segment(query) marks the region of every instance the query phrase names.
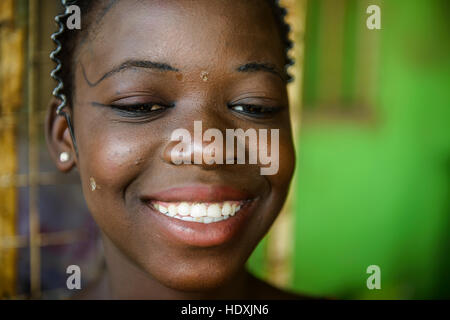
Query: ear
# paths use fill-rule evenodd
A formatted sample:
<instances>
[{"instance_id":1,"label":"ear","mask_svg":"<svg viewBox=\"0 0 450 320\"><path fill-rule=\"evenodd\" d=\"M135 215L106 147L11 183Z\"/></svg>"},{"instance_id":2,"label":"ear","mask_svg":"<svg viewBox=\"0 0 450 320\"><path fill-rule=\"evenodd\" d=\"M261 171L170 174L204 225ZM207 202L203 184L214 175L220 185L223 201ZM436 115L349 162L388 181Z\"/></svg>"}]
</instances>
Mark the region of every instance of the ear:
<instances>
[{"instance_id":1,"label":"ear","mask_svg":"<svg viewBox=\"0 0 450 320\"><path fill-rule=\"evenodd\" d=\"M48 149L51 156L58 169L62 172L69 172L77 163L76 154L66 119L62 116L56 114L56 110L60 103L60 99L53 98L50 102L46 117L45 126L46 140ZM68 113L71 108L66 108ZM60 157L62 153L64 157Z\"/></svg>"}]
</instances>

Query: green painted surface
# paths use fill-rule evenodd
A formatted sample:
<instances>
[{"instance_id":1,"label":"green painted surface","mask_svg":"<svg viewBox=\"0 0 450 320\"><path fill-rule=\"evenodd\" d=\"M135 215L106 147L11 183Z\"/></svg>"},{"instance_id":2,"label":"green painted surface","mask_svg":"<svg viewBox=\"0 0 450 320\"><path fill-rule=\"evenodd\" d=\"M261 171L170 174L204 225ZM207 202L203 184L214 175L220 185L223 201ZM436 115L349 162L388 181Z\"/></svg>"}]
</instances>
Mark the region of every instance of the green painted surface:
<instances>
[{"instance_id":1,"label":"green painted surface","mask_svg":"<svg viewBox=\"0 0 450 320\"><path fill-rule=\"evenodd\" d=\"M299 162L295 185L296 236L295 240L294 285L297 289L314 294L350 298L413 298L450 297L450 282L448 274L450 270L450 206L449 202L450 166L450 69L449 48L450 30L447 17L442 12L450 12L447 1L397 0L386 1L382 9L382 24L381 37L376 100L373 104L375 124L353 121L327 121L305 122L302 128L298 158ZM382 290L367 290L366 285L366 267L373 264L381 266ZM310 81L307 73L304 82Z\"/></svg>"}]
</instances>

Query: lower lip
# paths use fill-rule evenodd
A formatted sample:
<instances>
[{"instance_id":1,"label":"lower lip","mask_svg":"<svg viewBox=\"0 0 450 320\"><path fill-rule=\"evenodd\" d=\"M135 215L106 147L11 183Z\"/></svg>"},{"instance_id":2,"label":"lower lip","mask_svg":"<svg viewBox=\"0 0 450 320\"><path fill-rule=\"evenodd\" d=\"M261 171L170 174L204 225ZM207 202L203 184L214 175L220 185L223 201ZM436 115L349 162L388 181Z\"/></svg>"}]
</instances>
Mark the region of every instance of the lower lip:
<instances>
[{"instance_id":1,"label":"lower lip","mask_svg":"<svg viewBox=\"0 0 450 320\"><path fill-rule=\"evenodd\" d=\"M250 216L255 204L253 200L243 205L239 211L234 216L230 217L226 220L207 224L195 222L186 221L166 216L155 209L149 204L145 204L145 211L153 219L163 235L170 241L192 246L201 247L211 247L221 245L233 240L246 223Z\"/></svg>"}]
</instances>

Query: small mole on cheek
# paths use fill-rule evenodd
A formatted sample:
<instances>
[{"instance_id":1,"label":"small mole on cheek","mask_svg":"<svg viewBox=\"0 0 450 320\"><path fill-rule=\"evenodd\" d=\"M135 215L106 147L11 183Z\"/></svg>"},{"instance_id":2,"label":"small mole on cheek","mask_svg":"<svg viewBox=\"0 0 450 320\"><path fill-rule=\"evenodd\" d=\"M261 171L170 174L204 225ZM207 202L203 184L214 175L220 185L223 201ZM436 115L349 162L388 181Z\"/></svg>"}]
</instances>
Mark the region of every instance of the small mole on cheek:
<instances>
[{"instance_id":1,"label":"small mole on cheek","mask_svg":"<svg viewBox=\"0 0 450 320\"><path fill-rule=\"evenodd\" d=\"M200 78L205 82L207 82L209 78L209 73L206 71L202 71L200 75Z\"/></svg>"},{"instance_id":2,"label":"small mole on cheek","mask_svg":"<svg viewBox=\"0 0 450 320\"><path fill-rule=\"evenodd\" d=\"M178 74L177 73L176 78L178 81L182 81L183 79L183 75L182 74Z\"/></svg>"}]
</instances>

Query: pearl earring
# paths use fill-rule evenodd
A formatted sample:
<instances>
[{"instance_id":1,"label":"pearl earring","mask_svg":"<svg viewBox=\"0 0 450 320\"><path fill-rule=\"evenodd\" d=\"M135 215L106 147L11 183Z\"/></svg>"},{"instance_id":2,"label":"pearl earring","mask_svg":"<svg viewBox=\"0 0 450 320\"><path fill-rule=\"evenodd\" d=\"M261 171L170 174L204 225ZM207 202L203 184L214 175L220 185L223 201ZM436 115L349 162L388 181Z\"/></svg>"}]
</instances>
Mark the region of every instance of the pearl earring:
<instances>
[{"instance_id":1,"label":"pearl earring","mask_svg":"<svg viewBox=\"0 0 450 320\"><path fill-rule=\"evenodd\" d=\"M65 162L69 161L70 157L69 153L67 152L61 152L59 158L60 162L66 163Z\"/></svg>"}]
</instances>

